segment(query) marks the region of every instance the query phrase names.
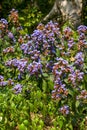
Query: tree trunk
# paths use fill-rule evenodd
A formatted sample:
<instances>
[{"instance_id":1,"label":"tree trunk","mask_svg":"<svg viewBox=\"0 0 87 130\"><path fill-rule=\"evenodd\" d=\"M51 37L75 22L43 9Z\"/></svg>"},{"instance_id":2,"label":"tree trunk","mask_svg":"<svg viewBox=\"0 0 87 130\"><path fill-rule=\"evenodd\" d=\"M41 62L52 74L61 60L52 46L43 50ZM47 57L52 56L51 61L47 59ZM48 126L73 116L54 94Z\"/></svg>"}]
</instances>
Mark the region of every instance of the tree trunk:
<instances>
[{"instance_id":1,"label":"tree trunk","mask_svg":"<svg viewBox=\"0 0 87 130\"><path fill-rule=\"evenodd\" d=\"M59 18L60 14L61 16L61 12L59 7L58 6L58 0L55 0L55 1L54 5L52 9L49 13L50 14L47 14L45 18L44 17L43 21L47 21L51 19L52 18L54 18L57 14Z\"/></svg>"},{"instance_id":2,"label":"tree trunk","mask_svg":"<svg viewBox=\"0 0 87 130\"><path fill-rule=\"evenodd\" d=\"M82 0L55 0L54 5L52 9L43 20L43 21L47 21L56 17L55 16L56 14L58 22L61 18L61 21L66 22L67 21L71 23L69 24L72 24L75 28L81 24L81 20L82 6Z\"/></svg>"}]
</instances>

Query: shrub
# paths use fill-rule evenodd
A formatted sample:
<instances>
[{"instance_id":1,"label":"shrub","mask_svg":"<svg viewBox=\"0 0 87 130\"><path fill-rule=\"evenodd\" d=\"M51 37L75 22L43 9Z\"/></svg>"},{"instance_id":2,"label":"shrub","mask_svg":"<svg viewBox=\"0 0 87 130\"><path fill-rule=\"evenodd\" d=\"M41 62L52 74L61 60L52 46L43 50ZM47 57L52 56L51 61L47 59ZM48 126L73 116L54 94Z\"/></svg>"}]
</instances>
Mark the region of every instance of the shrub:
<instances>
[{"instance_id":1,"label":"shrub","mask_svg":"<svg viewBox=\"0 0 87 130\"><path fill-rule=\"evenodd\" d=\"M86 54L87 50L87 27L83 25L78 27L77 31L72 30L70 27L66 27L61 32L58 23L49 22L45 25L41 23L37 26L37 28L33 33L29 35L27 34L25 35L21 33L23 30L19 21L18 12L14 9L10 12L9 19L10 20L2 19L0 21L0 80L0 117L1 127L0 125L1 130L6 130L4 129L10 130L14 129L19 130L27 130L31 129L36 130L41 130L47 128L49 126L51 130L56 129L60 130L71 129L71 130L78 129L84 130L87 126L87 95L87 90L86 86L87 82L87 58Z\"/></svg>"}]
</instances>

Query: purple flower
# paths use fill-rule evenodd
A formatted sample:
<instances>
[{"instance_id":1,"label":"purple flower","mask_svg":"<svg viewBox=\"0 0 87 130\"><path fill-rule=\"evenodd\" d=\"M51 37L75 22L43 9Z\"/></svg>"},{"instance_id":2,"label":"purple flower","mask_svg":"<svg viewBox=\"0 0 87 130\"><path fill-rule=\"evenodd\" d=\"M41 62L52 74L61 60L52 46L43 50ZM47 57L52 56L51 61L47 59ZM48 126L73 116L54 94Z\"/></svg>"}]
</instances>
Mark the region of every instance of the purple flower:
<instances>
[{"instance_id":1,"label":"purple flower","mask_svg":"<svg viewBox=\"0 0 87 130\"><path fill-rule=\"evenodd\" d=\"M3 49L3 53L5 54L9 53L13 53L15 50L13 46L9 46L11 47L7 47L6 49Z\"/></svg>"},{"instance_id":2,"label":"purple flower","mask_svg":"<svg viewBox=\"0 0 87 130\"><path fill-rule=\"evenodd\" d=\"M74 45L75 44L74 39L70 39L69 41L68 39L68 46L70 50Z\"/></svg>"},{"instance_id":3,"label":"purple flower","mask_svg":"<svg viewBox=\"0 0 87 130\"><path fill-rule=\"evenodd\" d=\"M4 80L4 78L1 74L0 77L0 82Z\"/></svg>"},{"instance_id":4,"label":"purple flower","mask_svg":"<svg viewBox=\"0 0 87 130\"><path fill-rule=\"evenodd\" d=\"M1 81L0 84L0 86L4 86L8 85L8 81Z\"/></svg>"},{"instance_id":5,"label":"purple flower","mask_svg":"<svg viewBox=\"0 0 87 130\"><path fill-rule=\"evenodd\" d=\"M60 77L60 75L57 75L56 80L53 82L57 85L61 85L62 83Z\"/></svg>"},{"instance_id":6,"label":"purple flower","mask_svg":"<svg viewBox=\"0 0 87 130\"><path fill-rule=\"evenodd\" d=\"M52 60L50 61L46 64L46 68L49 69L47 70L52 72L53 66L53 61Z\"/></svg>"},{"instance_id":7,"label":"purple flower","mask_svg":"<svg viewBox=\"0 0 87 130\"><path fill-rule=\"evenodd\" d=\"M81 93L81 98L83 99L87 99L87 90L82 90Z\"/></svg>"},{"instance_id":8,"label":"purple flower","mask_svg":"<svg viewBox=\"0 0 87 130\"><path fill-rule=\"evenodd\" d=\"M10 60L5 63L6 66L15 66L16 67L18 63L17 64L17 59L12 59L14 60Z\"/></svg>"},{"instance_id":9,"label":"purple flower","mask_svg":"<svg viewBox=\"0 0 87 130\"><path fill-rule=\"evenodd\" d=\"M80 72L78 69L76 72L77 79L79 82L83 80L84 72Z\"/></svg>"},{"instance_id":10,"label":"purple flower","mask_svg":"<svg viewBox=\"0 0 87 130\"><path fill-rule=\"evenodd\" d=\"M70 39L70 37L72 34L72 29L69 27L68 27L64 29L64 36L66 39Z\"/></svg>"},{"instance_id":11,"label":"purple flower","mask_svg":"<svg viewBox=\"0 0 87 130\"><path fill-rule=\"evenodd\" d=\"M60 112L64 115L68 115L70 113L69 108L69 107L70 106L66 105L60 108Z\"/></svg>"},{"instance_id":12,"label":"purple flower","mask_svg":"<svg viewBox=\"0 0 87 130\"><path fill-rule=\"evenodd\" d=\"M14 36L12 32L8 32L8 36L10 39L14 39Z\"/></svg>"},{"instance_id":13,"label":"purple flower","mask_svg":"<svg viewBox=\"0 0 87 130\"><path fill-rule=\"evenodd\" d=\"M24 59L21 59L17 61L17 67L20 72L24 72L25 69L28 61Z\"/></svg>"},{"instance_id":14,"label":"purple flower","mask_svg":"<svg viewBox=\"0 0 87 130\"><path fill-rule=\"evenodd\" d=\"M75 72L73 73L68 75L68 81L70 81L74 84L76 80L76 76Z\"/></svg>"},{"instance_id":15,"label":"purple flower","mask_svg":"<svg viewBox=\"0 0 87 130\"><path fill-rule=\"evenodd\" d=\"M8 23L6 19L2 18L0 21L0 23L3 23L4 25L8 25Z\"/></svg>"},{"instance_id":16,"label":"purple flower","mask_svg":"<svg viewBox=\"0 0 87 130\"><path fill-rule=\"evenodd\" d=\"M7 66L16 67L17 67L20 72L24 72L25 69L28 61L26 59L22 59L18 60L19 59L15 59L7 61L5 65Z\"/></svg>"},{"instance_id":17,"label":"purple flower","mask_svg":"<svg viewBox=\"0 0 87 130\"><path fill-rule=\"evenodd\" d=\"M4 36L2 35L5 35L7 33L8 29L8 23L6 19L1 19L0 22L0 35L1 33L0 38Z\"/></svg>"},{"instance_id":18,"label":"purple flower","mask_svg":"<svg viewBox=\"0 0 87 130\"><path fill-rule=\"evenodd\" d=\"M84 73L82 72L79 71L81 70L75 70L74 72L68 75L68 80L71 84L72 82L73 87L76 87L77 84L83 80Z\"/></svg>"},{"instance_id":19,"label":"purple flower","mask_svg":"<svg viewBox=\"0 0 87 130\"><path fill-rule=\"evenodd\" d=\"M3 81L4 79L0 74L1 79L0 82L0 86L13 85L15 83L11 80L13 79L9 79L8 81Z\"/></svg>"},{"instance_id":20,"label":"purple flower","mask_svg":"<svg viewBox=\"0 0 87 130\"><path fill-rule=\"evenodd\" d=\"M34 30L33 34L31 36L33 41L35 42L36 41L40 41L38 42L42 41L43 37L43 33L42 30Z\"/></svg>"},{"instance_id":21,"label":"purple flower","mask_svg":"<svg viewBox=\"0 0 87 130\"><path fill-rule=\"evenodd\" d=\"M29 52L31 59L37 61L40 59L40 51L37 50L37 49L33 49L35 50Z\"/></svg>"},{"instance_id":22,"label":"purple flower","mask_svg":"<svg viewBox=\"0 0 87 130\"><path fill-rule=\"evenodd\" d=\"M79 66L83 66L84 61L83 54L84 53L80 52L76 54L75 59L75 64Z\"/></svg>"},{"instance_id":23,"label":"purple flower","mask_svg":"<svg viewBox=\"0 0 87 130\"><path fill-rule=\"evenodd\" d=\"M16 84L12 90L13 90L15 94L17 94L21 93L22 89L22 85L20 84Z\"/></svg>"},{"instance_id":24,"label":"purple flower","mask_svg":"<svg viewBox=\"0 0 87 130\"><path fill-rule=\"evenodd\" d=\"M31 76L32 75L37 75L41 73L42 73L42 64L39 62L32 61L34 62L32 63L30 63L27 68Z\"/></svg>"},{"instance_id":25,"label":"purple flower","mask_svg":"<svg viewBox=\"0 0 87 130\"><path fill-rule=\"evenodd\" d=\"M25 54L30 54L30 50L31 52L33 50L32 41L28 41L28 43L24 44L21 45L21 49L24 53Z\"/></svg>"},{"instance_id":26,"label":"purple flower","mask_svg":"<svg viewBox=\"0 0 87 130\"><path fill-rule=\"evenodd\" d=\"M66 65L68 65L68 61L63 59L64 58L58 58L57 56L56 60L57 60L59 64L64 65L68 66Z\"/></svg>"},{"instance_id":27,"label":"purple flower","mask_svg":"<svg viewBox=\"0 0 87 130\"><path fill-rule=\"evenodd\" d=\"M54 46L55 40L58 39L56 38L60 36L56 36L59 34L59 30L58 25L57 23L53 23L51 20L47 25L43 26L41 23L37 28L37 30L35 30L31 36L31 37L36 49L41 49L39 50L44 51L49 50L50 54L55 53L55 48L54 50L55 46L54 48L55 44ZM41 26L43 29L40 29Z\"/></svg>"},{"instance_id":28,"label":"purple flower","mask_svg":"<svg viewBox=\"0 0 87 130\"><path fill-rule=\"evenodd\" d=\"M81 90L80 95L79 94L76 98L77 100L81 99L79 100L85 100L86 99L87 101L87 90Z\"/></svg>"},{"instance_id":29,"label":"purple flower","mask_svg":"<svg viewBox=\"0 0 87 130\"><path fill-rule=\"evenodd\" d=\"M79 40L84 40L85 38L85 34L84 33L80 33L79 38Z\"/></svg>"},{"instance_id":30,"label":"purple flower","mask_svg":"<svg viewBox=\"0 0 87 130\"><path fill-rule=\"evenodd\" d=\"M87 30L87 26L83 25L80 25L77 29L78 32L81 33L85 33Z\"/></svg>"}]
</instances>

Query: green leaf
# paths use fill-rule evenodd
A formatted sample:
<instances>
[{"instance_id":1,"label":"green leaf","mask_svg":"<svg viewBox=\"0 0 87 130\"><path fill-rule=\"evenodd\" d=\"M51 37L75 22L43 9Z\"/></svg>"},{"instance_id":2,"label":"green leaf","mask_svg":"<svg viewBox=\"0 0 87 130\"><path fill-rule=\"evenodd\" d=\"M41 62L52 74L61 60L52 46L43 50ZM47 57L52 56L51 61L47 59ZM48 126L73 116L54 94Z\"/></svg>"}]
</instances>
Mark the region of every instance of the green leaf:
<instances>
[{"instance_id":1,"label":"green leaf","mask_svg":"<svg viewBox=\"0 0 87 130\"><path fill-rule=\"evenodd\" d=\"M77 109L80 103L77 99L76 103L76 107Z\"/></svg>"},{"instance_id":2,"label":"green leaf","mask_svg":"<svg viewBox=\"0 0 87 130\"><path fill-rule=\"evenodd\" d=\"M29 121L28 120L24 120L23 123L26 127L27 126L29 125Z\"/></svg>"},{"instance_id":3,"label":"green leaf","mask_svg":"<svg viewBox=\"0 0 87 130\"><path fill-rule=\"evenodd\" d=\"M26 126L22 123L22 124L19 125L19 130L27 130Z\"/></svg>"},{"instance_id":4,"label":"green leaf","mask_svg":"<svg viewBox=\"0 0 87 130\"><path fill-rule=\"evenodd\" d=\"M16 34L16 28L14 27L12 27L12 30L11 30L13 34Z\"/></svg>"},{"instance_id":5,"label":"green leaf","mask_svg":"<svg viewBox=\"0 0 87 130\"><path fill-rule=\"evenodd\" d=\"M24 17L19 17L21 21L25 21Z\"/></svg>"}]
</instances>

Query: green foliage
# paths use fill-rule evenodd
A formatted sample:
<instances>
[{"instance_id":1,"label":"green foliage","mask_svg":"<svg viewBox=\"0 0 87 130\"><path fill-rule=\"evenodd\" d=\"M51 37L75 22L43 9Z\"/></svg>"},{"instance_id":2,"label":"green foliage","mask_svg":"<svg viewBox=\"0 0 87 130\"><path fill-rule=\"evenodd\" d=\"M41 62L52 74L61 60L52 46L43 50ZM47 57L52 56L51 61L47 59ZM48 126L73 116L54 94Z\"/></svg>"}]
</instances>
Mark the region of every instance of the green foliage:
<instances>
[{"instance_id":1,"label":"green foliage","mask_svg":"<svg viewBox=\"0 0 87 130\"><path fill-rule=\"evenodd\" d=\"M5 19L1 19L0 24L0 130L42 130L46 129L55 130L70 130L77 129L85 130L87 126L87 86L86 88L87 82L87 44L86 44L87 40L86 35L87 37L87 31L86 26L82 26L81 30L75 31L69 28L70 27L66 28L67 24L62 27L62 31L59 30L58 24L51 21L46 25L40 24L34 32L30 35L27 34L28 30L23 30L19 21L20 20L24 26L24 27L29 28L34 24L39 21L42 16L35 13L39 11L33 7L32 10L27 9L23 11L24 15L27 10L28 16L24 17L18 17L17 13L14 9L10 15L9 14L8 23ZM80 64L75 65L75 55L81 51L84 57L77 58L76 61L81 60ZM84 72L84 76L78 82L79 73L77 70ZM75 44L70 43L70 45L68 40L71 40L74 39ZM63 85L61 88L62 82L66 85L65 89ZM57 83L58 79L60 79L60 84ZM71 82L76 78L75 83ZM21 86L22 84L22 89L16 87ZM73 67L73 71L68 70ZM54 92L59 93L57 96ZM72 44L72 47L70 48L68 47ZM41 70L37 68L41 66ZM59 95L63 95L59 98L58 97ZM36 19L37 16L38 21L35 21ZM68 110L67 104L70 108ZM24 24L28 22L28 25ZM78 32L82 30L84 32ZM59 87L56 90L56 86ZM29 67L32 66L31 70ZM85 40L86 42L81 42ZM62 72L62 76L61 74L60 70ZM66 87L68 91L67 94ZM32 19L33 19L33 23L32 24ZM81 59L84 58L84 61ZM71 74L71 77L68 76ZM31 24L29 27L29 23ZM25 61L27 62L25 65ZM54 89L55 91L51 91ZM85 36L86 37L80 37Z\"/></svg>"},{"instance_id":2,"label":"green foliage","mask_svg":"<svg viewBox=\"0 0 87 130\"><path fill-rule=\"evenodd\" d=\"M20 16L19 14L19 19L26 33L31 33L32 31L33 30L34 30L36 26L40 21L42 17L42 15L41 11L39 11L37 7L32 6L32 7L31 9L30 5L28 5L27 8L26 8L22 10Z\"/></svg>"}]
</instances>

